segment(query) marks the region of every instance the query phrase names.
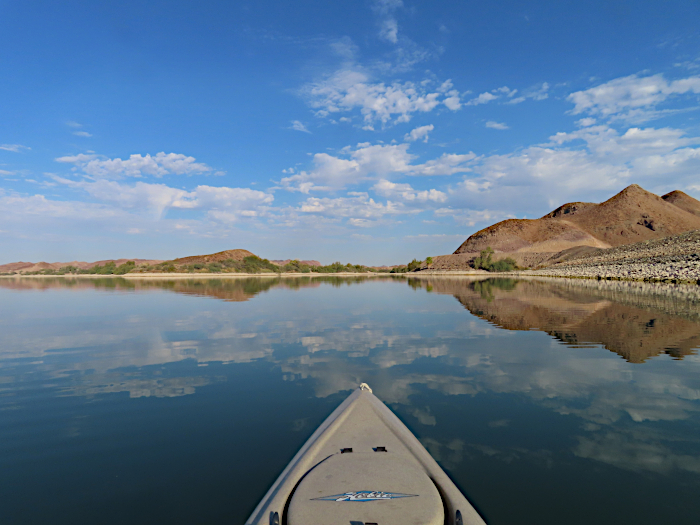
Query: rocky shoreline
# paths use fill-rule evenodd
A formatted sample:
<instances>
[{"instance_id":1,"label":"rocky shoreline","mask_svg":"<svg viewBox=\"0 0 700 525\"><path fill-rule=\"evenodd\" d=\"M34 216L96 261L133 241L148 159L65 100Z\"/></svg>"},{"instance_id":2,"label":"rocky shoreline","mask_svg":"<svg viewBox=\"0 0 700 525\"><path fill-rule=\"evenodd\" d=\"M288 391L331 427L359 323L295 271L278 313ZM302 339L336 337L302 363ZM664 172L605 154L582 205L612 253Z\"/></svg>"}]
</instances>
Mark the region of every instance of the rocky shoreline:
<instances>
[{"instance_id":1,"label":"rocky shoreline","mask_svg":"<svg viewBox=\"0 0 700 525\"><path fill-rule=\"evenodd\" d=\"M523 272L528 275L560 277L571 277L618 280L686 282L700 284L700 229L678 235L604 250L576 258L545 268Z\"/></svg>"}]
</instances>

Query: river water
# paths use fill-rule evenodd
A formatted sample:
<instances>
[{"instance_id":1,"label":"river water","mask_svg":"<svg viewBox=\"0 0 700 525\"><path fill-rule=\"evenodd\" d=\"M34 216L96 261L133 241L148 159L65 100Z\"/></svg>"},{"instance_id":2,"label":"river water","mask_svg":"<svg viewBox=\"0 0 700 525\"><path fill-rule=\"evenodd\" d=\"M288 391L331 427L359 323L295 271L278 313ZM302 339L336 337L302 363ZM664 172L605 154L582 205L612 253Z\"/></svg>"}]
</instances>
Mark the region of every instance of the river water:
<instances>
[{"instance_id":1,"label":"river water","mask_svg":"<svg viewBox=\"0 0 700 525\"><path fill-rule=\"evenodd\" d=\"M0 524L241 524L304 441L359 382L365 382L407 424L490 524L696 524L700 507L700 287L578 281L445 278L307 278L302 277L140 281L121 279L0 279Z\"/></svg>"}]
</instances>

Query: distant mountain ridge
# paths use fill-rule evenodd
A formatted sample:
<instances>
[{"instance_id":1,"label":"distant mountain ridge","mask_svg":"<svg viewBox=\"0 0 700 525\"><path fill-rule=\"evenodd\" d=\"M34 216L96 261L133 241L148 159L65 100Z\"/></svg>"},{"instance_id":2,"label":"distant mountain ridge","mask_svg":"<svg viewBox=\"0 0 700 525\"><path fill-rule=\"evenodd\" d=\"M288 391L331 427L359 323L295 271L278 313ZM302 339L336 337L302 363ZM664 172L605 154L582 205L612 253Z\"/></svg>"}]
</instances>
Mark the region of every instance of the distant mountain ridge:
<instances>
[{"instance_id":1,"label":"distant mountain ridge","mask_svg":"<svg viewBox=\"0 0 700 525\"><path fill-rule=\"evenodd\" d=\"M660 197L634 184L602 203L573 202L562 205L539 219L510 219L502 221L473 234L455 251L454 255L478 254L482 250L490 247L497 252L520 256L515 258L524 261L537 259L534 254L556 253L578 247L607 248L662 238L700 228L700 202L680 191L674 191Z\"/></svg>"},{"instance_id":2,"label":"distant mountain ridge","mask_svg":"<svg viewBox=\"0 0 700 525\"><path fill-rule=\"evenodd\" d=\"M164 260L140 259L130 259L122 258L120 259L110 259L93 262L78 261L66 262L56 262L52 263L42 262L35 263L31 262L17 262L0 265L0 273L15 272L31 272L49 269L57 270L64 267L71 266L81 269L89 269L98 265L102 266L113 261L117 266L132 260L136 265L145 264L159 264Z\"/></svg>"},{"instance_id":3,"label":"distant mountain ridge","mask_svg":"<svg viewBox=\"0 0 700 525\"><path fill-rule=\"evenodd\" d=\"M323 266L319 261L313 260L298 260L299 263L305 265L313 267ZM294 259L287 259L285 260L270 260L270 262L279 266L283 266L291 262Z\"/></svg>"},{"instance_id":4,"label":"distant mountain ridge","mask_svg":"<svg viewBox=\"0 0 700 525\"><path fill-rule=\"evenodd\" d=\"M0 265L0 273L18 272L20 273L35 272L43 270L57 270L71 265L82 270L86 270L98 265L102 266L113 261L117 266L131 260L137 265L147 264L154 265L166 262L181 265L220 263L227 260L241 261L247 257L257 257L251 252L244 249L233 249L205 255L188 256L167 261L163 260L145 259L111 259L92 262L77 261L48 263L44 262L35 263L31 262L17 262ZM300 260L299 262L308 266L315 267L323 266L320 262L315 260ZM292 259L272 260L269 262L282 267L293 260Z\"/></svg>"}]
</instances>

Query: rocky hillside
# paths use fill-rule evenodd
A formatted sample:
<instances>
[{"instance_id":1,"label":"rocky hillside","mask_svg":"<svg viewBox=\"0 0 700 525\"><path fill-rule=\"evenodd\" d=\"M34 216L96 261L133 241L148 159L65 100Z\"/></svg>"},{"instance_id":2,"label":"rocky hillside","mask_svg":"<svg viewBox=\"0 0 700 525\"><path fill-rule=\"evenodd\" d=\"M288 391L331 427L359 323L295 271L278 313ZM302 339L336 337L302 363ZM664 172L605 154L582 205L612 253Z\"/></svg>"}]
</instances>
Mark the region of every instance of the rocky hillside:
<instances>
[{"instance_id":1,"label":"rocky hillside","mask_svg":"<svg viewBox=\"0 0 700 525\"><path fill-rule=\"evenodd\" d=\"M694 215L700 216L700 202L681 191L676 190L661 197L666 201Z\"/></svg>"},{"instance_id":2,"label":"rocky hillside","mask_svg":"<svg viewBox=\"0 0 700 525\"><path fill-rule=\"evenodd\" d=\"M576 252L571 250L558 254L550 259L551 263L545 269L539 269L532 273L539 275L571 277L584 277L606 279L645 280L664 280L700 283L700 229L651 241L646 241L604 250L589 249Z\"/></svg>"},{"instance_id":3,"label":"rocky hillside","mask_svg":"<svg viewBox=\"0 0 700 525\"><path fill-rule=\"evenodd\" d=\"M658 239L693 230L700 229L700 202L679 190L660 197L636 185L632 185L603 203L572 202L563 205L539 219L511 219L499 222L472 235L455 251L453 256L438 257L436 269L465 266L463 260L470 260L489 245L501 257L511 256L522 266L530 267L545 264L552 257L566 250L577 250L592 251Z\"/></svg>"}]
</instances>

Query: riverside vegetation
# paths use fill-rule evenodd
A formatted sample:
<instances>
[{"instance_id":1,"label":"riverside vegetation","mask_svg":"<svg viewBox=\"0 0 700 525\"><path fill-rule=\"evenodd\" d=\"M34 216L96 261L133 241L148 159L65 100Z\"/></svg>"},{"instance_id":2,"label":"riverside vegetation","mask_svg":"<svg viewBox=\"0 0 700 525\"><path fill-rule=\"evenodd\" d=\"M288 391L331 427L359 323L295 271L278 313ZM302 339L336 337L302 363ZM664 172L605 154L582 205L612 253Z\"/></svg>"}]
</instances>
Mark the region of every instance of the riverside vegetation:
<instances>
[{"instance_id":1,"label":"riverside vegetation","mask_svg":"<svg viewBox=\"0 0 700 525\"><path fill-rule=\"evenodd\" d=\"M395 268L376 268L358 264L335 262L329 265L311 266L297 260L293 260L283 265L278 265L258 256L252 255L239 260L231 259L208 263L200 262L188 264L179 264L175 261L166 261L156 264L148 264L136 265L132 260L120 265L111 262L86 269L81 269L70 265L55 269L46 269L30 272L25 272L21 275L45 275L49 276L74 275L124 275L128 273L134 274L163 273L215 274L226 273L244 273L248 274L281 273L297 273L304 274L317 273L326 274L349 273L394 273ZM399 273L416 269L420 267L423 261L414 260L406 266L398 267ZM19 275L15 272L9 272L2 275Z\"/></svg>"},{"instance_id":2,"label":"riverside vegetation","mask_svg":"<svg viewBox=\"0 0 700 525\"><path fill-rule=\"evenodd\" d=\"M313 266L303 263L298 260L292 260L282 266L254 255L238 259L231 258L213 262L197 262L186 264L178 264L177 260L166 261L155 264L145 264L137 265L133 260L118 265L114 261L84 269L71 265L64 266L57 269L45 269L29 272L7 272L0 275L39 275L52 276L75 275L114 275L160 273L214 274L229 273L261 274L268 273L332 274L343 273L380 273L401 274L430 269L434 258L428 257L424 260L413 259L409 264L392 267L377 268L358 264L335 262L329 265ZM513 258L492 261L494 251L489 247L473 260L473 268L494 272L508 272L518 268Z\"/></svg>"}]
</instances>

